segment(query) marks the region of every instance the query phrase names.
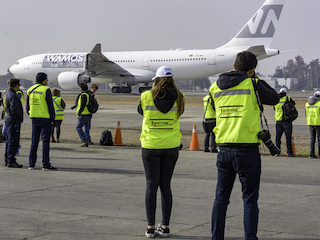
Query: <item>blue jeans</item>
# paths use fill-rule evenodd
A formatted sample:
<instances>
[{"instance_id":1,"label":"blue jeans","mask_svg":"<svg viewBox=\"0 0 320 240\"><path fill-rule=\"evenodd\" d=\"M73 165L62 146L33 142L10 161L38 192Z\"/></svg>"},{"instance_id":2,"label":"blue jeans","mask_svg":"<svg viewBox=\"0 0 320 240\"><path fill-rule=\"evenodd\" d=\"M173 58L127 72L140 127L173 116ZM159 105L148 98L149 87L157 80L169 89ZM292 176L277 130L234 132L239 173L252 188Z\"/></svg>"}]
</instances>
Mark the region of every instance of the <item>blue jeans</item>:
<instances>
[{"instance_id":1,"label":"blue jeans","mask_svg":"<svg viewBox=\"0 0 320 240\"><path fill-rule=\"evenodd\" d=\"M258 201L261 170L261 160L258 146L237 146L233 147L220 147L217 156L218 180L216 190L216 197L213 205L212 216L212 240L223 240L224 238L225 224L226 212L236 175L237 173L242 186L242 194L244 210L244 224L245 240L257 240L258 215L259 211L257 201Z\"/></svg>"},{"instance_id":2,"label":"blue jeans","mask_svg":"<svg viewBox=\"0 0 320 240\"><path fill-rule=\"evenodd\" d=\"M16 162L16 160L15 156L18 150L20 138L20 134L21 124L19 123L6 122L5 124L6 126L6 144L5 159L5 163L7 163L7 164Z\"/></svg>"},{"instance_id":3,"label":"blue jeans","mask_svg":"<svg viewBox=\"0 0 320 240\"><path fill-rule=\"evenodd\" d=\"M32 119L32 140L29 157L29 165L30 167L34 167L37 159L37 152L40 138L40 134L43 142L42 153L42 162L43 166L50 166L49 149L50 151L50 140L52 128L52 125L50 119L42 119L38 118L36 119Z\"/></svg>"},{"instance_id":4,"label":"blue jeans","mask_svg":"<svg viewBox=\"0 0 320 240\"><path fill-rule=\"evenodd\" d=\"M157 196L157 192L159 186L161 191L162 215L162 225L169 225L172 207L172 199L171 184L171 180L178 157L179 153L179 148L167 149L148 149L142 148L142 157L145 171L146 181L146 186L145 201L147 217L148 225L151 226L155 225L156 202Z\"/></svg>"},{"instance_id":5,"label":"blue jeans","mask_svg":"<svg viewBox=\"0 0 320 240\"><path fill-rule=\"evenodd\" d=\"M286 139L287 154L291 154L293 153L292 144L292 138L291 140L292 134L292 122L278 121L276 123L276 146L280 149L281 149L280 144L281 146L281 138L283 133L285 133Z\"/></svg>"},{"instance_id":6,"label":"blue jeans","mask_svg":"<svg viewBox=\"0 0 320 240\"><path fill-rule=\"evenodd\" d=\"M320 126L309 126L310 136L311 134L310 149L310 156L315 156L315 147L316 137L317 135L318 147L318 153L320 157Z\"/></svg>"},{"instance_id":7,"label":"blue jeans","mask_svg":"<svg viewBox=\"0 0 320 240\"><path fill-rule=\"evenodd\" d=\"M87 143L85 142L89 142L90 138L90 133L89 133L91 125L91 120L92 116L90 115L83 115L79 117L76 127L76 129L80 138L82 142Z\"/></svg>"},{"instance_id":8,"label":"blue jeans","mask_svg":"<svg viewBox=\"0 0 320 240\"><path fill-rule=\"evenodd\" d=\"M6 139L7 136L6 125L5 121L2 128L2 134Z\"/></svg>"}]
</instances>

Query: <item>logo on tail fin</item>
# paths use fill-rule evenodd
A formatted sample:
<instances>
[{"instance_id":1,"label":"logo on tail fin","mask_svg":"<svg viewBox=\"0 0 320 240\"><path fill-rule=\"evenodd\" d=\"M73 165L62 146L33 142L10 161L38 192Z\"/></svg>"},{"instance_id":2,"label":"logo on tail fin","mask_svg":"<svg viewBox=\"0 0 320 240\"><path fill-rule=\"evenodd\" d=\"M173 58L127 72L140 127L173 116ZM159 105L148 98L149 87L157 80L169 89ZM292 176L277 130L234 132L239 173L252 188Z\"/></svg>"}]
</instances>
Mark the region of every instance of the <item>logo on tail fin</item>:
<instances>
[{"instance_id":1,"label":"logo on tail fin","mask_svg":"<svg viewBox=\"0 0 320 240\"><path fill-rule=\"evenodd\" d=\"M272 38L274 34L275 30L275 27L279 20L283 5L264 5L255 15L246 25L239 33L236 37L237 38Z\"/></svg>"}]
</instances>

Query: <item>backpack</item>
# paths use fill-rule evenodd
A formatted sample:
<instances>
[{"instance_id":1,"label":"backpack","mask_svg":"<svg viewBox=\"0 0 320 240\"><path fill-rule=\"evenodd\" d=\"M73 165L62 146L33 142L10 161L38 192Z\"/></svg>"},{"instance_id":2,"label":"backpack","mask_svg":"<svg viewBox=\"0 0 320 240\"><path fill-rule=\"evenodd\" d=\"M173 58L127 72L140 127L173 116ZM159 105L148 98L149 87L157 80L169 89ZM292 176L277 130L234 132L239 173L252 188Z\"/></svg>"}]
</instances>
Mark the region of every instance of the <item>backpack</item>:
<instances>
[{"instance_id":1,"label":"backpack","mask_svg":"<svg viewBox=\"0 0 320 240\"><path fill-rule=\"evenodd\" d=\"M88 92L89 100L87 107L90 113L96 113L99 107L99 105L97 101L94 96L95 95L93 95L89 93Z\"/></svg>"},{"instance_id":2,"label":"backpack","mask_svg":"<svg viewBox=\"0 0 320 240\"><path fill-rule=\"evenodd\" d=\"M111 132L108 130L106 130L102 132L100 139L100 145L111 146L113 146L113 140Z\"/></svg>"},{"instance_id":3,"label":"backpack","mask_svg":"<svg viewBox=\"0 0 320 240\"><path fill-rule=\"evenodd\" d=\"M298 116L298 112L295 107L293 103L287 99L289 98L287 97L286 96L286 100L282 107L283 113L283 120L289 122L291 122L295 120Z\"/></svg>"}]
</instances>

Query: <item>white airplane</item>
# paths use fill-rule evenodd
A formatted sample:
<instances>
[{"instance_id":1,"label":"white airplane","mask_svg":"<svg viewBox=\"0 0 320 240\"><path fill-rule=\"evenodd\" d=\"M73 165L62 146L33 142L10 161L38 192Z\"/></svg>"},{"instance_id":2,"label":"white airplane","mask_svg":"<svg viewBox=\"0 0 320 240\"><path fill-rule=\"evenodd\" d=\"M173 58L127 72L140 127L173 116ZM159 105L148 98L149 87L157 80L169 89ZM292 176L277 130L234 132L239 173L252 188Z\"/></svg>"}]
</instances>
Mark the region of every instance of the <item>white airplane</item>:
<instances>
[{"instance_id":1,"label":"white airplane","mask_svg":"<svg viewBox=\"0 0 320 240\"><path fill-rule=\"evenodd\" d=\"M140 83L145 83L144 87L140 87L139 92L141 92L148 88L148 83L151 82L158 67L164 65L172 67L175 81L197 79L215 75L227 71L231 70L237 53L245 50L250 51L256 55L259 60L274 56L281 52L276 49L270 49L271 42L273 38L280 16L284 4L284 0L267 0L262 6L233 39L226 44L216 49L198 50L184 50L180 49L165 51L143 51L121 52L101 52L101 44L97 44L90 53L51 53L34 55L23 58L17 61L14 65L10 67L10 72L18 77L29 80L34 81L35 77L38 72L45 72L48 76L49 81L57 81L61 87L67 89L78 88L80 83L106 83L111 85L113 93L131 93L131 86Z\"/></svg>"}]
</instances>

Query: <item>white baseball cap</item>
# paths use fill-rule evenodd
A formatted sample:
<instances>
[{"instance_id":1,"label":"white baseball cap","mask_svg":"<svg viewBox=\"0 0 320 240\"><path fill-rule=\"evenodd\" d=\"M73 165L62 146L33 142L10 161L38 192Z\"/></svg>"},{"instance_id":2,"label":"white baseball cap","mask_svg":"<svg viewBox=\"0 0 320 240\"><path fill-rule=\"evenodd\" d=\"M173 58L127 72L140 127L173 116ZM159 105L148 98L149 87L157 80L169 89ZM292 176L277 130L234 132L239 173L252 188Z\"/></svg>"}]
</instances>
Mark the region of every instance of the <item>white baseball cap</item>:
<instances>
[{"instance_id":1,"label":"white baseball cap","mask_svg":"<svg viewBox=\"0 0 320 240\"><path fill-rule=\"evenodd\" d=\"M172 77L173 75L171 68L167 66L162 66L158 68L156 72L156 76L153 78L151 79L154 80L158 77Z\"/></svg>"},{"instance_id":2,"label":"white baseball cap","mask_svg":"<svg viewBox=\"0 0 320 240\"><path fill-rule=\"evenodd\" d=\"M314 96L318 97L319 95L320 97L320 91L316 91L314 94Z\"/></svg>"},{"instance_id":3,"label":"white baseball cap","mask_svg":"<svg viewBox=\"0 0 320 240\"><path fill-rule=\"evenodd\" d=\"M281 88L279 92L282 93L287 93L287 89L285 88Z\"/></svg>"}]
</instances>

